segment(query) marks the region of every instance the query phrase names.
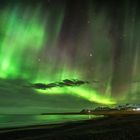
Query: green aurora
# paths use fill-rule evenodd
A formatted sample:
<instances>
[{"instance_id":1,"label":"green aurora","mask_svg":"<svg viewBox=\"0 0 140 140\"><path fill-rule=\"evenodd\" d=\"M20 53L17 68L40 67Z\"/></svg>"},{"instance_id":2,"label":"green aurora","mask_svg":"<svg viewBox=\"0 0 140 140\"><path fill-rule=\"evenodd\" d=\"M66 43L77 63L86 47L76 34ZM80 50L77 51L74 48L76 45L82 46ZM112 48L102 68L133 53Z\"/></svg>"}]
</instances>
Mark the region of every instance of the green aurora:
<instances>
[{"instance_id":1,"label":"green aurora","mask_svg":"<svg viewBox=\"0 0 140 140\"><path fill-rule=\"evenodd\" d=\"M25 78L29 78L31 74L27 68L29 68L29 69L35 65L32 61L32 60L36 59L37 54L41 47L42 47L45 33L44 32L44 26L39 23L39 19L36 18L37 14L38 13L33 13L32 17L28 17L26 13L25 14L21 16L20 11L17 7L13 10L11 9L7 9L3 12L2 17L1 29L3 29L1 32L2 36L1 38L0 63L0 77L3 78L19 78L17 77ZM32 56L32 52L33 50L34 54Z\"/></svg>"},{"instance_id":2,"label":"green aurora","mask_svg":"<svg viewBox=\"0 0 140 140\"><path fill-rule=\"evenodd\" d=\"M90 102L110 105L122 100L123 101L134 101L140 96L138 95L139 89L139 83L133 82L139 78L138 69L139 71L139 49L138 47L139 43L138 37L139 33L136 29L140 22L140 20L132 9L132 14L129 15L129 6L125 6L124 13L125 17L123 23L120 23L119 20L114 24L115 21L111 22L112 20L106 9L100 9L98 13L95 13L94 6L89 6L86 15L82 17L88 19L87 22L81 21L73 20L73 24L77 24L74 31L70 29L74 26L75 25L69 25L71 28L67 28L66 15L66 10L64 5L60 6L53 6L48 8L46 14L43 14L44 11L39 6L36 8L28 7L24 8L21 6L8 7L1 10L0 14L0 75L1 79L6 80L12 79L13 80L20 79L26 81L26 83L43 83L48 84L55 81L60 81L66 79L75 79L92 81L97 80L101 82L97 85L92 84L75 87L62 87L44 90L29 89L36 95L48 96L58 97L58 95L66 95L81 98ZM115 53L114 51L115 45L122 40L123 48L119 60L124 60L116 66ZM124 39L119 39L113 31L121 28L116 24L121 24L122 30L119 37ZM116 92L120 92L121 98L116 98ZM128 22L133 18L137 21L134 26L134 22ZM133 45L136 45L135 49L131 52ZM120 82L122 87L117 88ZM131 68L130 63L134 66L134 69ZM128 72L125 71L125 66L128 70ZM80 21L83 25L78 25ZM129 76L131 72L132 77ZM119 19L117 16L116 20ZM65 31L64 26L67 30Z\"/></svg>"},{"instance_id":3,"label":"green aurora","mask_svg":"<svg viewBox=\"0 0 140 140\"><path fill-rule=\"evenodd\" d=\"M46 43L50 44L49 40L51 40L51 46L57 49L57 41L63 20L63 16L64 10L59 10L58 14L55 19L56 23L53 30L53 36L49 30L51 16L53 15L53 9L49 11L46 17L45 22L39 18L40 12L39 8L31 11L29 15L29 12L27 8L23 13L22 9L16 7L12 9L8 8L1 12L1 17L2 21L0 25L1 25L1 42L0 47L1 45L0 52L0 77L4 79L24 79L30 82L37 83L35 82L46 83L51 82L54 80L56 81L68 78L71 79L79 79L83 78L82 75L82 71L78 70L78 68L69 68L66 60L62 60L57 67L57 71L53 73L50 72L54 70L53 62L56 58L50 58L54 60L50 60L47 56L43 63L36 65L37 61L41 61L38 57L43 49ZM45 91L39 90L36 91L40 93L53 94L65 94L69 93L69 94L83 98L89 101L94 102L106 104L112 104L116 102L110 100L108 96L105 97L100 95L96 90L86 87L85 88L81 86L82 87L57 88ZM48 36L51 35L51 37ZM46 76L43 75L48 75Z\"/></svg>"}]
</instances>

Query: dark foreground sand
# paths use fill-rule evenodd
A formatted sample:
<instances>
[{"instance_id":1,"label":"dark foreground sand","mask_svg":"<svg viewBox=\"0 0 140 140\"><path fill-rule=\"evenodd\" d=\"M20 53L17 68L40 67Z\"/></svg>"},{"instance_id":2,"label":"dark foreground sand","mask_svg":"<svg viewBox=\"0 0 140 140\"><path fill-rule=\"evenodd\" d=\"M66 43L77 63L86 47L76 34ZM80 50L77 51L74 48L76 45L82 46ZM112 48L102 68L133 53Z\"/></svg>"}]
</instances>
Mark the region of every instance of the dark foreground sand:
<instances>
[{"instance_id":1,"label":"dark foreground sand","mask_svg":"<svg viewBox=\"0 0 140 140\"><path fill-rule=\"evenodd\" d=\"M140 116L138 115L130 115L126 116L114 116L110 117L100 118L96 120L79 121L77 122L52 125L36 126L13 129L10 129L0 130L0 140L77 140L81 139L90 140L140 140Z\"/></svg>"}]
</instances>

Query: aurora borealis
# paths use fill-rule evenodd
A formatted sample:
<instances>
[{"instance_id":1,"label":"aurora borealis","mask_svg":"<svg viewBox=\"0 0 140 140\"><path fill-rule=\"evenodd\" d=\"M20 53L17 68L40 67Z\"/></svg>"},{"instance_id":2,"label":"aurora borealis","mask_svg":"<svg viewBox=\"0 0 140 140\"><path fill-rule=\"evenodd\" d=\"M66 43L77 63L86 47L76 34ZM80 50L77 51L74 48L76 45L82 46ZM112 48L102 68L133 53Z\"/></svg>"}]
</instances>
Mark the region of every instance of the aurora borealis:
<instances>
[{"instance_id":1,"label":"aurora borealis","mask_svg":"<svg viewBox=\"0 0 140 140\"><path fill-rule=\"evenodd\" d=\"M19 106L23 112L29 112L27 108L38 108L37 111L40 112L49 110L57 111L56 107L60 110L65 110L79 109L85 107L91 107L97 103L110 105L120 102L139 102L139 98L140 86L139 88L140 78L139 72L140 68L140 42L139 38L140 32L140 23L139 8L137 2L124 1L122 2L100 2L91 0L80 2L81 1L60 0L59 1L51 0L47 1L34 2L34 6L31 2L21 2L17 1L5 3L4 1L0 13L0 84L1 82L0 90L1 104L0 112L4 112L5 108L14 108L15 112L22 112L15 108ZM45 90L29 88L28 85L37 83L48 84L55 82L59 82L65 79L76 79L86 81L90 83L76 87L57 87ZM113 8L118 4L118 8ZM98 83L94 83L93 81L99 81ZM77 106L75 109L73 105Z\"/></svg>"},{"instance_id":2,"label":"aurora borealis","mask_svg":"<svg viewBox=\"0 0 140 140\"><path fill-rule=\"evenodd\" d=\"M1 34L2 34L1 43L1 47L0 60L1 58L0 67L0 77L3 78L15 78L19 77L24 78L29 78L30 73L29 75L27 68L34 67L32 66L36 64L35 63L31 61L37 58L37 53L42 46L44 44L42 44L44 36L44 26L39 23L39 19L36 19L36 13L33 13L32 17L28 17L28 16L25 12L21 17L20 12L20 10L17 8L12 9L6 9L3 13L3 17L1 25L3 27L0 29L4 29ZM32 56L32 52L33 50L34 54ZM28 52L28 55L25 54ZM30 61L30 62L27 61L31 60Z\"/></svg>"}]
</instances>

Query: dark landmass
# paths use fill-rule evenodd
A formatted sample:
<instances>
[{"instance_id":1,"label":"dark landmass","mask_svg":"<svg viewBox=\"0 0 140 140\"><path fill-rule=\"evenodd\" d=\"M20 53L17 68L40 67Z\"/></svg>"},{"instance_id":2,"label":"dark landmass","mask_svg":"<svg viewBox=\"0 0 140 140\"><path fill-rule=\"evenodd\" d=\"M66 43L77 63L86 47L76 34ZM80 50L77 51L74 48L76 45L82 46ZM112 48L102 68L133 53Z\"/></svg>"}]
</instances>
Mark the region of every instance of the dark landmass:
<instances>
[{"instance_id":1,"label":"dark landmass","mask_svg":"<svg viewBox=\"0 0 140 140\"><path fill-rule=\"evenodd\" d=\"M96 140L139 140L140 138L140 115L120 115L115 116L112 116L95 119L89 120L84 121L70 122L59 124L47 125L37 126L8 129L4 129L0 131L0 137L5 140L71 140L75 139Z\"/></svg>"}]
</instances>

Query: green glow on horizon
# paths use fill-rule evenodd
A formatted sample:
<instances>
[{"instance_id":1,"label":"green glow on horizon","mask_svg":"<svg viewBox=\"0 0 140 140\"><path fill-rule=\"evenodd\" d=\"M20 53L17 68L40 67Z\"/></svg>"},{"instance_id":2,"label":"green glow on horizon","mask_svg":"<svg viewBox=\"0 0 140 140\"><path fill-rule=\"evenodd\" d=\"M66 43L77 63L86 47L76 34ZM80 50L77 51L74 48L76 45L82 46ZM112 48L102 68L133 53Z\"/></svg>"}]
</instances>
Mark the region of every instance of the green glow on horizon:
<instances>
[{"instance_id":1,"label":"green glow on horizon","mask_svg":"<svg viewBox=\"0 0 140 140\"><path fill-rule=\"evenodd\" d=\"M103 104L112 105L117 103L112 99L111 99L108 97L104 97L99 94L96 90L87 88L79 87L66 87L60 88L62 87L57 87L55 88L54 88L46 90L42 90L38 89L40 90L37 89L36 91L42 94L54 94L52 95L59 94L69 94L71 95L80 97L89 101L98 103Z\"/></svg>"}]
</instances>

